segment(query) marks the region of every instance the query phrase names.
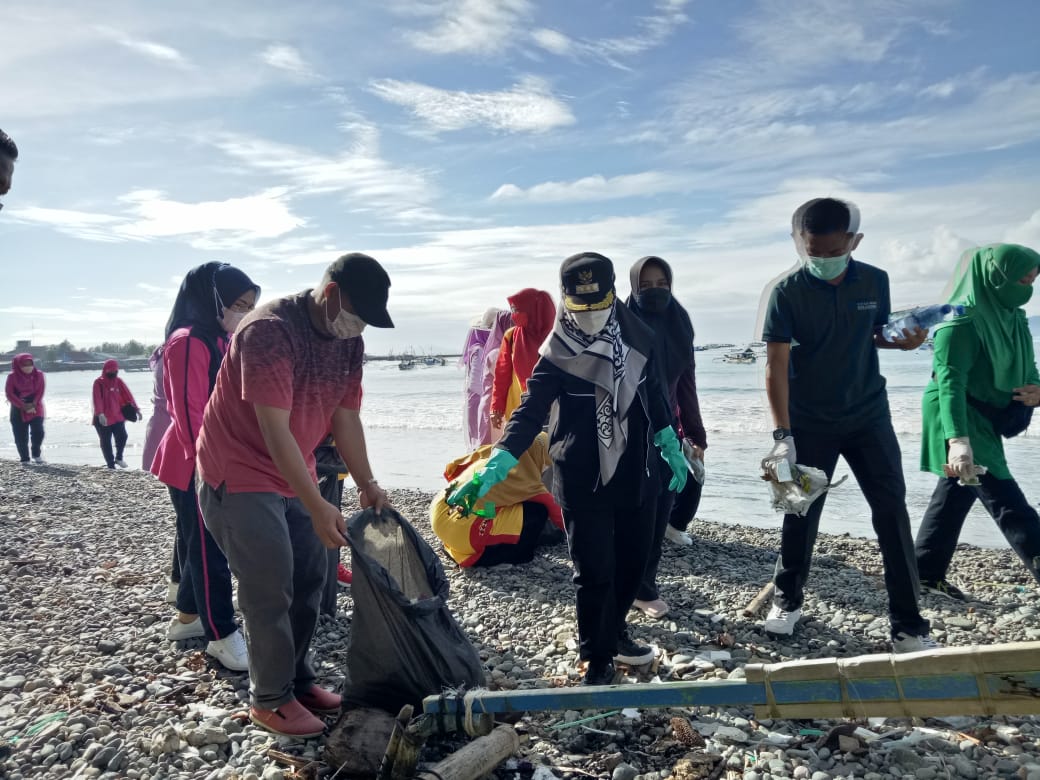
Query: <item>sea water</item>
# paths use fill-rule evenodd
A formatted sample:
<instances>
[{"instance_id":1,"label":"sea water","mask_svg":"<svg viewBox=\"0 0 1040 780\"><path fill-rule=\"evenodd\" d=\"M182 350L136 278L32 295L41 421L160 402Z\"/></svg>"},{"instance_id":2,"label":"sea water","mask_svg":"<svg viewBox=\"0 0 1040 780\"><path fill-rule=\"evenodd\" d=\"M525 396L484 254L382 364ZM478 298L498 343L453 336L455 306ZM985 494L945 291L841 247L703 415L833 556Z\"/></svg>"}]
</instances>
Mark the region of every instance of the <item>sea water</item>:
<instances>
[{"instance_id":1,"label":"sea water","mask_svg":"<svg viewBox=\"0 0 1040 780\"><path fill-rule=\"evenodd\" d=\"M466 453L461 428L463 374L455 364L399 370L395 362L373 361L365 365L363 419L373 471L385 487L435 490L444 487L443 471L446 463ZM698 352L697 379L703 419L708 433L707 474L699 518L769 528L778 528L780 517L771 510L767 487L759 478L759 461L770 451L772 425L764 391L764 361L749 365L719 362L720 351ZM881 368L887 379L893 423L901 444L911 520L916 531L937 479L918 470L920 443L920 401L931 372L930 352L881 351ZM55 463L104 465L91 420L90 394L95 372L48 373L45 399L47 412L44 458ZM873 537L869 510L853 478L828 495L820 530ZM1022 436L1005 442L1009 463L1028 498L1037 500L1040 491L1032 480L1040 471L1040 424ZM981 546L1004 546L1003 538L988 515L976 505L960 539ZM147 417L150 412L151 374L146 372L121 372ZM144 422L128 424L129 438L125 459L133 467L140 467ZM10 435L0 441L0 455L11 460L17 457ZM840 461L835 478L850 472L844 461Z\"/></svg>"}]
</instances>

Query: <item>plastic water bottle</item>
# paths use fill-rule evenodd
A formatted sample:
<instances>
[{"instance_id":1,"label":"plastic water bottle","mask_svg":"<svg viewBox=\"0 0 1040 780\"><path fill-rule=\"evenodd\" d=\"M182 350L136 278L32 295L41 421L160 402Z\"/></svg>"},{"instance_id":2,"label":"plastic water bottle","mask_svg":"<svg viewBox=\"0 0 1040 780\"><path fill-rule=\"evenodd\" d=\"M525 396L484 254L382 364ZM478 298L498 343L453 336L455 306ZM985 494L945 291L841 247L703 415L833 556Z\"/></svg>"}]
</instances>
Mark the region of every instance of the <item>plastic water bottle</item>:
<instances>
[{"instance_id":1,"label":"plastic water bottle","mask_svg":"<svg viewBox=\"0 0 1040 780\"><path fill-rule=\"evenodd\" d=\"M913 309L908 312L900 312L893 316L884 327L882 333L884 338L888 341L892 341L897 338L903 338L903 329L913 332L914 328L928 329L940 322L964 314L965 307L961 305L945 304L937 304Z\"/></svg>"}]
</instances>

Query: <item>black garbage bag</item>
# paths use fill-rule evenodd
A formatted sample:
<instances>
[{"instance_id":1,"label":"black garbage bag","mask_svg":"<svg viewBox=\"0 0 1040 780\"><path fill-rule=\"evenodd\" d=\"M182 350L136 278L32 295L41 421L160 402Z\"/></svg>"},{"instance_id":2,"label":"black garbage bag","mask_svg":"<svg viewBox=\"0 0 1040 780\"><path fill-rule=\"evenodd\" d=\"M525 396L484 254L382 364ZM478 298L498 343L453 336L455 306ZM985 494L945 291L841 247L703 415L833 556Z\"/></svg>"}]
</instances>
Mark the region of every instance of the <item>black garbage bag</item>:
<instances>
[{"instance_id":1,"label":"black garbage bag","mask_svg":"<svg viewBox=\"0 0 1040 780\"><path fill-rule=\"evenodd\" d=\"M347 525L352 551L353 581L351 587L354 606L347 660L348 670L345 698L350 705L380 708L396 715L404 704L414 704L419 711L422 698L460 687L471 689L485 685L485 676L479 656L446 606L450 586L435 552L397 511L386 507L379 516L367 509L352 516Z\"/></svg>"}]
</instances>

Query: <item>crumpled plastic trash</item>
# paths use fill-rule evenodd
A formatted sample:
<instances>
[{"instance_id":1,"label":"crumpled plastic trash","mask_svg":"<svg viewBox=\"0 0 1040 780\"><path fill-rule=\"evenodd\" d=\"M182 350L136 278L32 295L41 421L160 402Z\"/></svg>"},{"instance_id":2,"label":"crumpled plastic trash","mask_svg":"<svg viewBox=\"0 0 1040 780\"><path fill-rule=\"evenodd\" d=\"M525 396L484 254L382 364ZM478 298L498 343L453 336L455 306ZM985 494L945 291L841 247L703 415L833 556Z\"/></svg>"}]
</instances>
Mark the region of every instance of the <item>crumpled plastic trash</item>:
<instances>
[{"instance_id":1,"label":"crumpled plastic trash","mask_svg":"<svg viewBox=\"0 0 1040 780\"><path fill-rule=\"evenodd\" d=\"M684 438L682 442L682 451L689 471L694 480L703 485L705 481L705 468L703 460L694 456L693 444L690 439Z\"/></svg>"},{"instance_id":2,"label":"crumpled plastic trash","mask_svg":"<svg viewBox=\"0 0 1040 780\"><path fill-rule=\"evenodd\" d=\"M768 481L774 510L786 514L805 515L814 501L829 490L842 484L849 476L844 476L835 483L830 483L823 470L799 464L791 466L784 459L770 465L765 477Z\"/></svg>"}]
</instances>

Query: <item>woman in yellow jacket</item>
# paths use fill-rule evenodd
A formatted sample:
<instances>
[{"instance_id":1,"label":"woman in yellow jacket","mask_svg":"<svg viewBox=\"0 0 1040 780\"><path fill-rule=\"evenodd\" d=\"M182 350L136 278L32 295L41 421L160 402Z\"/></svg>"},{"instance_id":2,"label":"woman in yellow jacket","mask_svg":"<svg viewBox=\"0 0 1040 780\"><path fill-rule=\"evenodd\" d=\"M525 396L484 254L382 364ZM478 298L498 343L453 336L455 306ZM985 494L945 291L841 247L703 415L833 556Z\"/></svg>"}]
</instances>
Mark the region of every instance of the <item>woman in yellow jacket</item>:
<instances>
[{"instance_id":1,"label":"woman in yellow jacket","mask_svg":"<svg viewBox=\"0 0 1040 780\"><path fill-rule=\"evenodd\" d=\"M462 567L525 563L532 560L537 545L563 540L563 514L542 481L542 472L552 464L548 452L548 436L543 432L521 457L506 479L493 487L484 498L476 500L470 513L464 514L447 504L446 498L453 488L440 492L431 502L430 513L432 528L451 557ZM484 468L492 451L492 444L480 446L471 453L448 464L445 469L445 478L452 483L465 484ZM550 525L554 530L542 533Z\"/></svg>"}]
</instances>

